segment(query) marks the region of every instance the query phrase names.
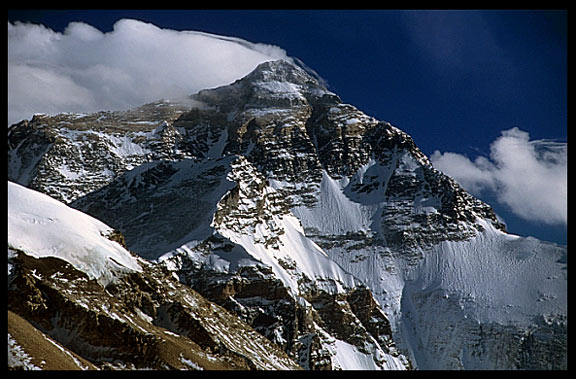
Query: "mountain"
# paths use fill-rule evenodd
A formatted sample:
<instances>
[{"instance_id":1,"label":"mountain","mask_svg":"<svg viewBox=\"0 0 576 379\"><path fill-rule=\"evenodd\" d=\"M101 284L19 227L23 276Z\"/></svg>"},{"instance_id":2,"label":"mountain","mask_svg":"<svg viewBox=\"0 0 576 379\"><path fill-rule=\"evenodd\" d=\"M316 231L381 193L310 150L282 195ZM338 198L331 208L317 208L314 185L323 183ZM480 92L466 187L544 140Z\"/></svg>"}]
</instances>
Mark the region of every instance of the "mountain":
<instances>
[{"instance_id":1,"label":"mountain","mask_svg":"<svg viewBox=\"0 0 576 379\"><path fill-rule=\"evenodd\" d=\"M173 274L132 254L122 246L122 235L101 222L43 194L9 182L8 187L9 220L8 227L8 315L9 366L32 369L85 369L89 368L174 369L298 369L298 365L277 347L240 320L178 281Z\"/></svg>"},{"instance_id":2,"label":"mountain","mask_svg":"<svg viewBox=\"0 0 576 379\"><path fill-rule=\"evenodd\" d=\"M252 328L305 369L501 369L520 368L557 369L567 368L566 247L507 234L490 206L468 194L454 180L435 169L409 136L387 122L379 121L346 104L309 71L292 62L282 60L263 63L245 77L229 85L201 91L182 101L159 101L129 111L86 114L37 115L8 128L9 180L40 192L106 223L123 235L127 247L145 267L178 277L181 290L194 291Z\"/></svg>"}]
</instances>

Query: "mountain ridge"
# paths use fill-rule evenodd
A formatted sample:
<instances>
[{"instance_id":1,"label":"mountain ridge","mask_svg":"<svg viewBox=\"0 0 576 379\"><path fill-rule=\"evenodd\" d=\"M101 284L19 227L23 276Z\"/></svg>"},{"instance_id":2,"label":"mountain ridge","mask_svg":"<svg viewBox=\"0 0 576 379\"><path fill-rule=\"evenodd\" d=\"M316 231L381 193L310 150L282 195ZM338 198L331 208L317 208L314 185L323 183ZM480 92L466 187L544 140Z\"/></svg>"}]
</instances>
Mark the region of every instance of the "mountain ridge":
<instances>
[{"instance_id":1,"label":"mountain ridge","mask_svg":"<svg viewBox=\"0 0 576 379\"><path fill-rule=\"evenodd\" d=\"M50 195L101 220L124 234L128 248L173 272L183 282L244 320L306 368L382 369L419 368L482 368L565 367L565 273L565 248L507 234L491 207L467 193L452 179L437 171L408 135L389 123L378 121L346 103L305 70L284 60L262 63L253 72L229 85L200 91L184 103L161 101L124 112L103 112L91 115L36 116L9 128L9 179ZM527 280L524 290L495 274L496 288L475 272L483 267L504 267L520 281ZM501 334L501 350L493 351L479 343L487 328ZM504 294L525 291L521 302ZM545 313L550 323L532 320ZM528 269L536 264L548 273ZM451 339L446 337L446 330L455 330ZM526 345L527 335L536 342ZM521 267L529 273L523 280Z\"/></svg>"}]
</instances>

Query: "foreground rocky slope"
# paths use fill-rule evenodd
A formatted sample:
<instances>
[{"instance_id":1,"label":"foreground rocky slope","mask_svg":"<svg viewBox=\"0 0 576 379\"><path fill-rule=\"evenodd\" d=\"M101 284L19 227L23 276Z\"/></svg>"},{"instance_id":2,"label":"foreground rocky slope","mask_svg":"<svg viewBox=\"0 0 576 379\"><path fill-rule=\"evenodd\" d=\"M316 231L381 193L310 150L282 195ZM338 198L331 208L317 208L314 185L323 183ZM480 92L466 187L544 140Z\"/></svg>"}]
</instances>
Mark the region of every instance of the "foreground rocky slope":
<instances>
[{"instance_id":1,"label":"foreground rocky slope","mask_svg":"<svg viewBox=\"0 0 576 379\"><path fill-rule=\"evenodd\" d=\"M305 70L285 60L261 64L250 75L228 86L200 91L185 102L162 101L124 112L103 112L91 115L38 116L8 128L9 179L47 194L101 220L123 233L129 249L177 275L182 282L237 315L307 369L362 368L566 368L566 248L532 239L508 235L490 207L468 194L455 181L436 170L407 134L389 124L374 119L342 101Z\"/></svg>"},{"instance_id":2,"label":"foreground rocky slope","mask_svg":"<svg viewBox=\"0 0 576 379\"><path fill-rule=\"evenodd\" d=\"M296 363L246 324L216 305L209 302L192 290L182 285L169 274L149 266L141 273L132 273L113 284L103 287L64 261L54 258L34 258L14 250L11 260L14 272L8 288L9 312L29 322L28 329L44 337L34 337L34 343L47 341L53 344L77 365L77 369L299 369ZM9 333L16 346L22 346L23 353L31 356L31 365L48 370L62 364L62 357L52 357L34 345L28 346L23 332L11 331L16 324L9 318ZM12 366L16 368L23 363L16 361Z\"/></svg>"},{"instance_id":3,"label":"foreground rocky slope","mask_svg":"<svg viewBox=\"0 0 576 379\"><path fill-rule=\"evenodd\" d=\"M41 236L47 245L55 238L63 238L49 253L30 249L29 236L18 229L18 221L37 224L51 218L57 222L62 219L76 219L87 216L32 190L9 183L8 294L10 356L12 367L38 368L92 369L96 368L145 369L298 369L298 365L277 347L236 317L179 282L173 274L159 266L136 257L119 245L116 249L122 260L134 263L138 267L128 268L110 256L103 258L114 263L106 274L94 275L90 268L79 266L93 258L94 250L84 253L77 251L71 255L64 249L73 244L71 236L53 236L60 228L44 228ZM54 203L51 212L47 214L43 203Z\"/></svg>"}]
</instances>

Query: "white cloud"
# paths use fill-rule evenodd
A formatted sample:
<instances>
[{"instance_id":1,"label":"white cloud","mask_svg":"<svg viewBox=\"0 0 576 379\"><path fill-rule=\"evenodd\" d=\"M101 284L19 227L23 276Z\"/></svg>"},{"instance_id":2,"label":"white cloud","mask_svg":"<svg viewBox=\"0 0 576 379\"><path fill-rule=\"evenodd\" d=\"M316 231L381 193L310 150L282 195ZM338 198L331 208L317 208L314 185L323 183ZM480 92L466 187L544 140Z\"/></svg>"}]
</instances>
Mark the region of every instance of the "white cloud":
<instances>
[{"instance_id":1,"label":"white cloud","mask_svg":"<svg viewBox=\"0 0 576 379\"><path fill-rule=\"evenodd\" d=\"M159 28L149 23L127 19L117 21L111 32L103 33L88 24L77 22L70 23L62 34L40 25L16 22L8 24L8 124L29 117L34 113L83 112L124 109L164 98L176 98L194 93L201 89L228 84L246 75L262 62L284 58L289 59L284 50L276 46L253 43L236 38L226 37L191 31L177 31Z\"/></svg>"},{"instance_id":2,"label":"white cloud","mask_svg":"<svg viewBox=\"0 0 576 379\"><path fill-rule=\"evenodd\" d=\"M501 136L491 144L490 160L484 157L479 157L472 161L464 155L448 152L443 154L436 150L430 158L434 166L456 180L465 188L477 196L483 191L491 191L499 202L509 207L512 212L527 220L552 224L567 224L567 144L545 140L530 140L529 134L515 127L509 130L503 131Z\"/></svg>"}]
</instances>

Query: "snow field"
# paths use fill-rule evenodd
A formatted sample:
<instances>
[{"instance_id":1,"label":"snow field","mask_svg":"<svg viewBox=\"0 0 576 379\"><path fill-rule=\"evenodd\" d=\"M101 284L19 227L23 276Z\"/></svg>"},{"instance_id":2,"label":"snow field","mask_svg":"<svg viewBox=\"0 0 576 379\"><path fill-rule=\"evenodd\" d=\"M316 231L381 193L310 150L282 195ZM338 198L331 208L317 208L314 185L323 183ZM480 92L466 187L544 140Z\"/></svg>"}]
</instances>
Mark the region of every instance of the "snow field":
<instances>
[{"instance_id":1,"label":"snow field","mask_svg":"<svg viewBox=\"0 0 576 379\"><path fill-rule=\"evenodd\" d=\"M137 259L117 243L104 237L114 231L109 226L48 196L8 181L8 246L22 251L27 254L37 258L48 257L55 257L65 260L78 269L84 272L92 279L96 279L103 283L107 283L113 280L116 273L127 271L142 271Z\"/></svg>"}]
</instances>

